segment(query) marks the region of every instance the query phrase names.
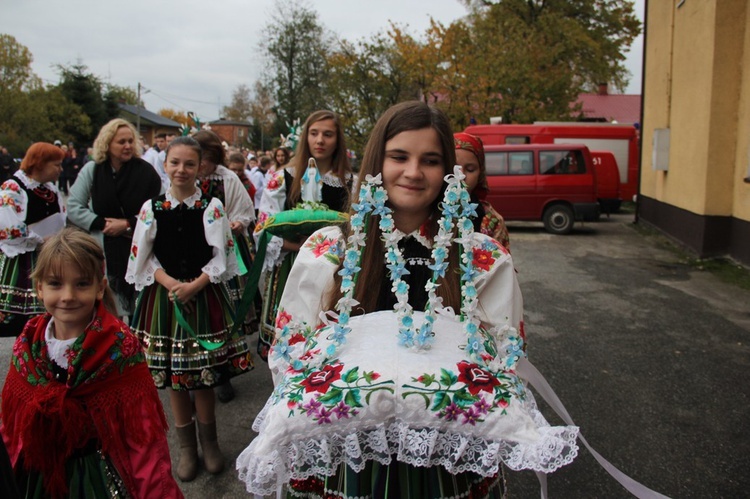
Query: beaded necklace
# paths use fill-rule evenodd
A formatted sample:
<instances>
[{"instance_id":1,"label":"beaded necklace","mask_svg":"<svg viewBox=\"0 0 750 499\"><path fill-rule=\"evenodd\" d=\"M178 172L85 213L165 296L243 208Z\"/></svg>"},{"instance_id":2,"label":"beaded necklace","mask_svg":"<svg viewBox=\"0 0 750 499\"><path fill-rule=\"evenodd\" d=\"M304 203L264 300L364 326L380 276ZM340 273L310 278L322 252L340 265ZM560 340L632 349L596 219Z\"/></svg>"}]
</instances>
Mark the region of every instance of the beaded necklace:
<instances>
[{"instance_id":1,"label":"beaded necklace","mask_svg":"<svg viewBox=\"0 0 750 499\"><path fill-rule=\"evenodd\" d=\"M409 285L401 278L408 273L403 255L397 243L400 237L396 232L391 209L386 206L387 193L383 186L380 173L374 177L368 175L359 192L359 202L351 206L354 213L350 220L352 232L347 241L343 265L340 271L342 297L337 303L338 319L329 338L332 342L325 353L332 357L340 345L344 344L351 329L349 322L352 308L358 304L353 295L360 268L362 253L366 237L365 231L371 215L379 215L379 227L386 247L385 260L397 301L394 309L397 313L399 328L397 335L399 345L416 351L429 349L434 341L433 325L436 319L436 310L442 307L442 300L436 293L439 277L444 277L448 264L449 247L454 240L463 248L460 265L462 300L460 316L467 339L466 351L476 362L484 364L481 353L485 350L479 333L480 323L476 313L478 303L476 285L479 274L473 264L473 224L470 217L476 216L476 204L470 202L470 197L462 181L465 177L460 166L454 166L454 174L445 176L447 186L441 206L442 216L438 223L438 233L435 237L431 256L434 261L429 267L433 272L425 287L428 294L428 302L425 308L424 320L420 326L415 325L412 306L408 302ZM454 239L452 233L457 224L459 237Z\"/></svg>"}]
</instances>

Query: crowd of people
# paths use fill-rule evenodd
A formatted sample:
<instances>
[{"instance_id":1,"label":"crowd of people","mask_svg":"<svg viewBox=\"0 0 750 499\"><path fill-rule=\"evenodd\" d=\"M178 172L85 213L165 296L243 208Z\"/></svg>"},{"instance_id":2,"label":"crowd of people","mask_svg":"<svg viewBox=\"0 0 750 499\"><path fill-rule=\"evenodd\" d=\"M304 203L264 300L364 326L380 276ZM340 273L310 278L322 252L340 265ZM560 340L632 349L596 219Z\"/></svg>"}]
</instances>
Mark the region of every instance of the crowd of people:
<instances>
[{"instance_id":1,"label":"crowd of people","mask_svg":"<svg viewBox=\"0 0 750 499\"><path fill-rule=\"evenodd\" d=\"M352 316L404 307L422 311L434 300L433 287L446 307L461 308L460 260L452 256L442 275L434 276L440 219L447 177L459 163L472 208L471 227L509 264L509 236L502 218L484 199L487 188L482 140L465 134L453 134L444 113L417 101L395 105L379 120L366 147L360 173L352 170L340 117L324 109L307 116L295 151L282 147L267 151L229 148L214 131L204 129L187 136L159 132L146 147L131 122L116 118L102 127L91 148L41 142L31 145L17 170L4 151L0 163L0 335L17 337L2 397L3 468L6 497L182 497L178 483L194 480L201 468L215 475L226 469L214 400L229 402L235 396L231 380L251 370L259 359L270 363L277 383L296 365L287 364L285 326L290 320L314 330L325 313L337 309L348 282L353 287ZM422 467L394 460L391 464L374 463L356 471L345 463L331 475L289 480L287 492L304 497L503 497L502 471L492 476L451 472L437 465ZM370 187L376 177L388 198L362 236L358 278L348 281L346 239L354 232L365 180ZM511 311L501 317L481 317L485 326L519 328L520 295L513 273L503 273L503 296ZM173 467L167 446L165 413L156 392L166 388L180 452ZM491 303L497 286L487 286L480 303ZM501 264L491 258L478 264L485 271ZM257 332L257 355L248 345ZM395 251L402 263L383 258ZM381 225L387 213L394 227Z\"/></svg>"}]
</instances>

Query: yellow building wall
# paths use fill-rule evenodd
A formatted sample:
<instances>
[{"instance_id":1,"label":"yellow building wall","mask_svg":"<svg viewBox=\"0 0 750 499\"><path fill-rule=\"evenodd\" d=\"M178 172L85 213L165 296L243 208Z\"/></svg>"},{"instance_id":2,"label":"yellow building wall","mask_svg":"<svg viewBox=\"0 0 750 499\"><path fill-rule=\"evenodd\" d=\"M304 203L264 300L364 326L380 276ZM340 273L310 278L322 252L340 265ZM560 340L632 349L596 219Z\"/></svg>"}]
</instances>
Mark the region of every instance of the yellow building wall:
<instances>
[{"instance_id":1,"label":"yellow building wall","mask_svg":"<svg viewBox=\"0 0 750 499\"><path fill-rule=\"evenodd\" d=\"M748 0L726 0L704 1L686 0L679 9L673 1L651 1L648 5L647 48L645 74L643 147L642 154L641 194L700 215L731 216L738 208L747 209L747 192L738 183L738 156L748 148L741 145L743 140L747 141L748 132L740 130L740 122L747 126L748 78L742 79L742 67L747 65ZM653 171L653 131L658 128L670 128L669 172Z\"/></svg>"},{"instance_id":2,"label":"yellow building wall","mask_svg":"<svg viewBox=\"0 0 750 499\"><path fill-rule=\"evenodd\" d=\"M746 8L744 23L746 27L744 35L743 54L741 61L741 84L737 123L737 143L735 163L733 198L733 216L741 220L750 221L750 182L745 182L744 178L750 178L750 8Z\"/></svg>"},{"instance_id":3,"label":"yellow building wall","mask_svg":"<svg viewBox=\"0 0 750 499\"><path fill-rule=\"evenodd\" d=\"M714 50L713 80L711 86L711 111L708 146L709 157L707 163L705 206L703 213L710 215L731 216L733 212L733 191L738 139L738 119L742 78L743 41L745 37L747 0L716 0L716 8Z\"/></svg>"},{"instance_id":4,"label":"yellow building wall","mask_svg":"<svg viewBox=\"0 0 750 499\"><path fill-rule=\"evenodd\" d=\"M673 6L668 2L652 2L648 4L647 24L646 28L647 52L645 56L643 106L644 115L641 134L642 153L640 190L642 195L661 200L663 196L665 173L653 170L653 140L654 130L658 128L670 128L670 97L672 58L672 30Z\"/></svg>"}]
</instances>

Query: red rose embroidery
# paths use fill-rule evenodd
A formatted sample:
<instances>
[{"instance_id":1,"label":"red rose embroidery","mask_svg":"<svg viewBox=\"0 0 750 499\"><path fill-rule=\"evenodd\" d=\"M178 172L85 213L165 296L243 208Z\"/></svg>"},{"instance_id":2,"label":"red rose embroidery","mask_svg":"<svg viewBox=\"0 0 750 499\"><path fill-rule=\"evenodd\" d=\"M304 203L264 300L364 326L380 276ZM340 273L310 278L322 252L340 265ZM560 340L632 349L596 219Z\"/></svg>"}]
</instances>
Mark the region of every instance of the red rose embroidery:
<instances>
[{"instance_id":1,"label":"red rose embroidery","mask_svg":"<svg viewBox=\"0 0 750 499\"><path fill-rule=\"evenodd\" d=\"M340 373L343 368L343 364L339 364L334 366L328 365L324 366L323 370L314 372L308 376L308 378L301 382L301 386L305 386L306 393L316 391L322 394L326 393L329 389L331 384L340 378Z\"/></svg>"},{"instance_id":2,"label":"red rose embroidery","mask_svg":"<svg viewBox=\"0 0 750 499\"><path fill-rule=\"evenodd\" d=\"M276 320L276 324L275 327L279 329L283 328L286 325L290 322L291 318L291 314L283 310L278 313Z\"/></svg>"},{"instance_id":3,"label":"red rose embroidery","mask_svg":"<svg viewBox=\"0 0 750 499\"><path fill-rule=\"evenodd\" d=\"M494 387L501 384L492 374L481 368L476 364L463 361L457 364L459 372L458 380L466 384L469 391L472 395L477 395L481 390L489 393L493 393Z\"/></svg>"},{"instance_id":4,"label":"red rose embroidery","mask_svg":"<svg viewBox=\"0 0 750 499\"><path fill-rule=\"evenodd\" d=\"M298 343L302 343L306 341L303 335L299 333L296 333L290 338L288 342L290 346Z\"/></svg>"},{"instance_id":5,"label":"red rose embroidery","mask_svg":"<svg viewBox=\"0 0 750 499\"><path fill-rule=\"evenodd\" d=\"M131 251L132 255L134 258L137 257L138 249L136 245L134 245L131 247Z\"/></svg>"},{"instance_id":6,"label":"red rose embroidery","mask_svg":"<svg viewBox=\"0 0 750 499\"><path fill-rule=\"evenodd\" d=\"M124 358L129 358L139 352L140 348L140 344L136 338L132 335L125 335L121 344L121 351Z\"/></svg>"},{"instance_id":7,"label":"red rose embroidery","mask_svg":"<svg viewBox=\"0 0 750 499\"><path fill-rule=\"evenodd\" d=\"M334 241L330 239L325 239L325 240L315 245L313 252L316 257L319 257L324 254L328 253L331 247L334 243Z\"/></svg>"},{"instance_id":8,"label":"red rose embroidery","mask_svg":"<svg viewBox=\"0 0 750 499\"><path fill-rule=\"evenodd\" d=\"M495 260L492 256L491 251L479 249L473 249L473 265L482 269L488 271Z\"/></svg>"}]
</instances>

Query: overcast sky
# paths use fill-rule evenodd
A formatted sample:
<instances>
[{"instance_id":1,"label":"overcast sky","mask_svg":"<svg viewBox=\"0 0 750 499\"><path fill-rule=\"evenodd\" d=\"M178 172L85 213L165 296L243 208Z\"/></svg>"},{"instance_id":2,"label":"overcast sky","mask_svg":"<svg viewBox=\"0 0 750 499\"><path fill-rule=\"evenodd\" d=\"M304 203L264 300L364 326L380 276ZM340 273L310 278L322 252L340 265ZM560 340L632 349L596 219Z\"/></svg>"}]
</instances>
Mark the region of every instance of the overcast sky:
<instances>
[{"instance_id":1,"label":"overcast sky","mask_svg":"<svg viewBox=\"0 0 750 499\"><path fill-rule=\"evenodd\" d=\"M139 83L150 92L143 95L146 108L154 112L166 108L196 112L203 122L218 118L221 107L230 103L232 90L242 83L252 86L265 65L258 46L260 33L274 11L274 0L139 0L119 1L95 0L0 0L0 33L11 34L34 54L33 71L47 83L58 83L59 77L53 66L82 62L105 81L135 89ZM428 26L430 17L447 24L467 13L460 0L310 0L309 4L317 11L321 23L340 38L355 41L387 29L389 21L408 26L411 35L420 36ZM625 93L640 93L642 49L642 35L629 51L627 66L633 77ZM643 0L635 0L638 17L643 20Z\"/></svg>"}]
</instances>

